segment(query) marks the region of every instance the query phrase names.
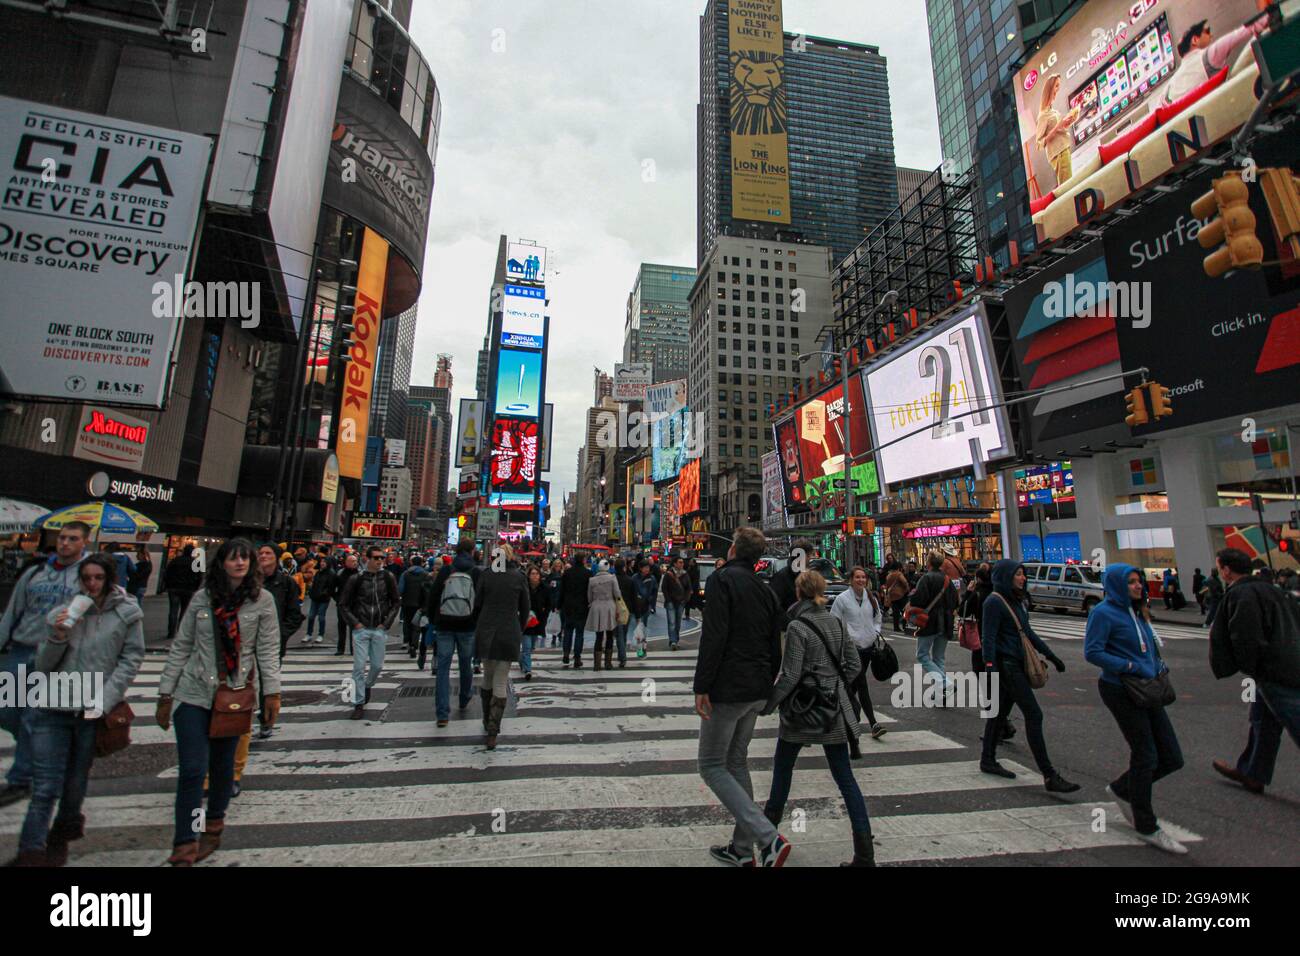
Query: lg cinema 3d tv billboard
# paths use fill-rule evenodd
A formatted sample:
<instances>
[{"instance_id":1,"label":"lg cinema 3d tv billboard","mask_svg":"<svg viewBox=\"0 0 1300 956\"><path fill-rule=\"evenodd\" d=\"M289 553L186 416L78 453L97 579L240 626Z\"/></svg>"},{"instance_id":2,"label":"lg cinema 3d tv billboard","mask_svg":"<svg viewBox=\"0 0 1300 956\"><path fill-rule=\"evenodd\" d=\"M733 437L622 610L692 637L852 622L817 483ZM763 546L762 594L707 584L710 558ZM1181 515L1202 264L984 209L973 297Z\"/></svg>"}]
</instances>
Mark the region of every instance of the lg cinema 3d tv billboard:
<instances>
[{"instance_id":1,"label":"lg cinema 3d tv billboard","mask_svg":"<svg viewBox=\"0 0 1300 956\"><path fill-rule=\"evenodd\" d=\"M1257 105L1256 83L1259 73L1249 41L1266 27L1264 19L1245 25L1259 14L1257 0L1091 0L1033 54L1013 80L1030 207L1041 245L1065 236L1103 210L1114 207L1238 129Z\"/></svg>"}]
</instances>

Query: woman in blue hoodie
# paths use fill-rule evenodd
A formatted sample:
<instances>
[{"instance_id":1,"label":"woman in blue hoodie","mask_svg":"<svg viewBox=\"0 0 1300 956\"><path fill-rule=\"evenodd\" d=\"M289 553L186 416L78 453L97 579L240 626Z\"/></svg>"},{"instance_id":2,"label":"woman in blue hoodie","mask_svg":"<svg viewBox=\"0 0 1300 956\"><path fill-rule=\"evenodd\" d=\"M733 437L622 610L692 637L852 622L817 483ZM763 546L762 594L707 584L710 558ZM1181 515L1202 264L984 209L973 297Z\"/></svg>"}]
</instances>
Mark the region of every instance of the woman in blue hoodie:
<instances>
[{"instance_id":1,"label":"woman in blue hoodie","mask_svg":"<svg viewBox=\"0 0 1300 956\"><path fill-rule=\"evenodd\" d=\"M1149 709L1138 707L1129 697L1121 679L1127 675L1151 680L1167 669L1158 653L1156 636L1147 616L1143 575L1137 568L1122 563L1108 566L1104 578L1105 600L1090 612L1087 623L1084 649L1085 659L1100 668L1099 690L1103 703L1110 710L1131 750L1128 771L1106 787L1142 840L1170 853L1186 854L1187 848L1160 829L1152 805L1153 782L1183 767L1183 758L1175 732L1163 705Z\"/></svg>"},{"instance_id":2,"label":"woman in blue hoodie","mask_svg":"<svg viewBox=\"0 0 1300 956\"><path fill-rule=\"evenodd\" d=\"M1043 714L1027 678L1021 635L1022 631L1037 651L1053 664L1058 672L1064 672L1065 665L1031 628L1025 601L1025 573L1023 564L1003 558L994 565L991 575L994 591L982 605L981 650L986 674L997 674L996 691L996 715L985 729L980 766L983 772L1012 779L1016 775L1000 765L996 759L997 746L1002 737L1002 727L1013 705L1019 707L1025 719L1026 739L1049 792L1068 793L1080 790L1079 785L1065 779L1053 767L1048 756L1043 735Z\"/></svg>"}]
</instances>

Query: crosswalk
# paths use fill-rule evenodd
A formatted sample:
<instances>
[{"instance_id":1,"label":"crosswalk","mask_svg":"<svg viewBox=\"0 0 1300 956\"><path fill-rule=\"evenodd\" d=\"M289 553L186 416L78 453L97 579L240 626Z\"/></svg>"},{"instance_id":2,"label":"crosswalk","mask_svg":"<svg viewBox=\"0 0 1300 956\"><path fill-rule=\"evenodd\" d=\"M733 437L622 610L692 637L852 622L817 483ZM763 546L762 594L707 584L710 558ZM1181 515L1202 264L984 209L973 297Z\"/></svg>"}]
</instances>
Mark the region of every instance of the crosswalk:
<instances>
[{"instance_id":1,"label":"crosswalk","mask_svg":"<svg viewBox=\"0 0 1300 956\"><path fill-rule=\"evenodd\" d=\"M1031 615L1031 625L1041 637L1065 640L1084 640L1087 619L1081 615L1067 614L1060 614L1050 612L1036 612ZM1157 621L1152 625L1156 633L1162 640L1208 640L1209 630L1193 625L1184 625Z\"/></svg>"},{"instance_id":2,"label":"crosswalk","mask_svg":"<svg viewBox=\"0 0 1300 956\"><path fill-rule=\"evenodd\" d=\"M363 721L350 721L342 687L352 663L323 649L291 647L283 666L284 708L275 737L254 743L241 794L231 805L223 849L202 865L615 865L713 865L706 848L727 839L731 820L696 773L698 727L692 688L696 651L658 651L601 673L561 668L558 649L535 651L533 680L515 680L498 748L485 751L477 695L467 711L453 710L448 728L435 728L429 671L420 672L394 641ZM1012 781L980 773L976 751L939 731L909 725L908 712L879 705L876 716L890 731L878 741L866 738L855 772L869 804L880 863L949 861L1016 854L1046 854L1139 844L1113 803L1057 800L1044 793L1038 773L1004 754L1003 764L1018 774ZM92 779L86 839L75 845L69 865L157 866L168 853L176 771L173 735L158 728L152 718L164 654L151 651L130 696L136 714L131 752L158 755L150 773ZM799 759L783 829L796 848L787 865L831 865L851 856L848 820L819 748L810 748ZM778 718L760 718L750 753L753 781L760 804L768 791ZM23 805L0 808L0 844L9 853L22 822ZM1201 838L1172 824L1164 824L1177 839ZM0 753L0 765L12 759L12 747ZM973 714L953 713L953 720L977 720Z\"/></svg>"}]
</instances>

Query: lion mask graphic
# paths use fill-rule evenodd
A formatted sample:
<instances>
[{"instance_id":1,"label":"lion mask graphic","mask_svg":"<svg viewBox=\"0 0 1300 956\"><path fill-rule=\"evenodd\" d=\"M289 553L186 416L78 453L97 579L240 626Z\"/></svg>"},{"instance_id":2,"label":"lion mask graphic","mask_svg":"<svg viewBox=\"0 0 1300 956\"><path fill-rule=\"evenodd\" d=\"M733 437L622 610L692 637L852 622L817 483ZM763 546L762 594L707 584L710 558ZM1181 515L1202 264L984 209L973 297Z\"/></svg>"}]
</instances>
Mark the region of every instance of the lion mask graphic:
<instances>
[{"instance_id":1,"label":"lion mask graphic","mask_svg":"<svg viewBox=\"0 0 1300 956\"><path fill-rule=\"evenodd\" d=\"M786 132L787 107L783 77L784 61L782 56L758 51L734 51L730 57L733 78L730 107L731 132L740 135L760 135Z\"/></svg>"}]
</instances>

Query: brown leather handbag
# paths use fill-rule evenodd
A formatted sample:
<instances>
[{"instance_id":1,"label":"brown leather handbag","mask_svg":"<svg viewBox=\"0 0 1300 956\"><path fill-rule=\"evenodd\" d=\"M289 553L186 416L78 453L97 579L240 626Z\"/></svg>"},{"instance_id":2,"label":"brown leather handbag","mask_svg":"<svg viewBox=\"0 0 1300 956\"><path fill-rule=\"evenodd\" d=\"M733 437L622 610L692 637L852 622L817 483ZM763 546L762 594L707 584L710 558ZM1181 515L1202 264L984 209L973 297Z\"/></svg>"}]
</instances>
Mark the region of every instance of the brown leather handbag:
<instances>
[{"instance_id":1,"label":"brown leather handbag","mask_svg":"<svg viewBox=\"0 0 1300 956\"><path fill-rule=\"evenodd\" d=\"M130 726L135 714L127 701L122 701L106 714L96 720L95 756L104 757L124 749L130 745Z\"/></svg>"},{"instance_id":2,"label":"brown leather handbag","mask_svg":"<svg viewBox=\"0 0 1300 956\"><path fill-rule=\"evenodd\" d=\"M243 688L234 689L230 686L228 674L220 681L212 707L209 730L209 737L214 739L240 737L251 731L253 714L258 705L256 677L256 667L252 666Z\"/></svg>"}]
</instances>

